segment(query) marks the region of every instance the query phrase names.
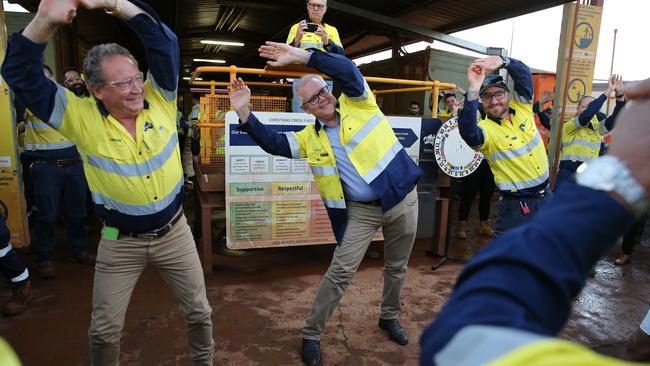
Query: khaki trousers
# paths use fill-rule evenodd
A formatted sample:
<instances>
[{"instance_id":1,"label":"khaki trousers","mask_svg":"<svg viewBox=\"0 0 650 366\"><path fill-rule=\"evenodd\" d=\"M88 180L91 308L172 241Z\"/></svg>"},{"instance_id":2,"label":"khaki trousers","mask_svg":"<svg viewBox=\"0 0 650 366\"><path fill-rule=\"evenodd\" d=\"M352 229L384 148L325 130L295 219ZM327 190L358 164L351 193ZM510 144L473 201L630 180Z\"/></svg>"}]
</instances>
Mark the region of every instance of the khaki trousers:
<instances>
[{"instance_id":1,"label":"khaki trousers","mask_svg":"<svg viewBox=\"0 0 650 366\"><path fill-rule=\"evenodd\" d=\"M341 299L366 252L376 231L381 227L384 238L384 279L383 294L380 309L380 319L398 319L401 310L400 295L404 283L408 260L412 249L417 230L418 198L415 188L398 204L383 215L381 207L349 201L347 202L348 218L347 228L340 244L334 251L332 262L320 284L311 312L306 321L302 334L305 339L319 340L327 322Z\"/></svg>"},{"instance_id":2,"label":"khaki trousers","mask_svg":"<svg viewBox=\"0 0 650 366\"><path fill-rule=\"evenodd\" d=\"M187 332L193 365L212 365L214 346L212 335L211 308L207 300L203 273L193 238L185 217L182 217L163 238L152 240L142 240L123 235L117 240L109 240L102 238L99 245L94 279L91 324L89 330L91 361L93 365L119 365L120 338L130 297L140 275L148 264L156 268L174 293L187 326Z\"/></svg>"}]
</instances>

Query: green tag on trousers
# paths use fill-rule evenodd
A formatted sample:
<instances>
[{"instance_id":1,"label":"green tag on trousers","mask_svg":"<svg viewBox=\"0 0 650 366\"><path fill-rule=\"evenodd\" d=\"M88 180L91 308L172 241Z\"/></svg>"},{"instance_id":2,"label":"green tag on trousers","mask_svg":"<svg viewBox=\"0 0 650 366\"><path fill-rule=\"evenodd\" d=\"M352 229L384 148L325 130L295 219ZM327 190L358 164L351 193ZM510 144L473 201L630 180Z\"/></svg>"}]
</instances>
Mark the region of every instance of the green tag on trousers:
<instances>
[{"instance_id":1,"label":"green tag on trousers","mask_svg":"<svg viewBox=\"0 0 650 366\"><path fill-rule=\"evenodd\" d=\"M108 226L104 226L102 232L102 236L104 239L111 240L117 240L119 236L119 229L112 227Z\"/></svg>"}]
</instances>

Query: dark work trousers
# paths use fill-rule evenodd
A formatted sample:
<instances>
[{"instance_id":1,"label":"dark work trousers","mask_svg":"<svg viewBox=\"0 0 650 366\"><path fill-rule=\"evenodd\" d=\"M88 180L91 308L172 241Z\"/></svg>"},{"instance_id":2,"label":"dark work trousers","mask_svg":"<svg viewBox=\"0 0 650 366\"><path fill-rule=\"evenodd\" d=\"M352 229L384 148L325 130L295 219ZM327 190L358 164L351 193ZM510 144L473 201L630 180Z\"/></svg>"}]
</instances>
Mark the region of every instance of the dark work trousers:
<instances>
[{"instance_id":1,"label":"dark work trousers","mask_svg":"<svg viewBox=\"0 0 650 366\"><path fill-rule=\"evenodd\" d=\"M527 197L519 197L503 194L497 203L497 213L494 231L497 236L510 229L521 225L529 221L544 205L553 195L549 187L544 190L544 195ZM528 212L524 213L522 206L528 207Z\"/></svg>"},{"instance_id":2,"label":"dark work trousers","mask_svg":"<svg viewBox=\"0 0 650 366\"><path fill-rule=\"evenodd\" d=\"M86 240L85 223L86 211L87 186L81 161L65 167L60 167L52 163L39 161L32 164L32 173L34 193L37 210L37 215L33 235L33 239L35 259L37 263L50 260L55 246L55 225L61 197L63 202L67 232L67 237L70 256L77 256L85 250Z\"/></svg>"},{"instance_id":3,"label":"dark work trousers","mask_svg":"<svg viewBox=\"0 0 650 366\"><path fill-rule=\"evenodd\" d=\"M647 215L637 221L631 226L628 229L625 233L623 237L622 246L622 250L623 254L628 255L632 255L635 245L639 243L644 232L645 227L647 218Z\"/></svg>"},{"instance_id":4,"label":"dark work trousers","mask_svg":"<svg viewBox=\"0 0 650 366\"><path fill-rule=\"evenodd\" d=\"M479 216L481 221L489 220L490 214L490 209L491 199L495 189L494 177L486 160L484 158L478 168L470 175L461 179L462 193L459 208L459 220L463 221L467 221L469 216L470 210L476 194L480 192L479 201Z\"/></svg>"},{"instance_id":5,"label":"dark work trousers","mask_svg":"<svg viewBox=\"0 0 650 366\"><path fill-rule=\"evenodd\" d=\"M0 273L7 283L11 285L19 284L28 280L29 276L27 269L9 242L10 238L10 233L6 224L6 221L4 216L0 214Z\"/></svg>"},{"instance_id":6,"label":"dark work trousers","mask_svg":"<svg viewBox=\"0 0 650 366\"><path fill-rule=\"evenodd\" d=\"M20 156L24 188L24 194L27 208L28 212L29 212L34 204L32 181L31 177L30 168L32 161L31 157L21 152Z\"/></svg>"}]
</instances>

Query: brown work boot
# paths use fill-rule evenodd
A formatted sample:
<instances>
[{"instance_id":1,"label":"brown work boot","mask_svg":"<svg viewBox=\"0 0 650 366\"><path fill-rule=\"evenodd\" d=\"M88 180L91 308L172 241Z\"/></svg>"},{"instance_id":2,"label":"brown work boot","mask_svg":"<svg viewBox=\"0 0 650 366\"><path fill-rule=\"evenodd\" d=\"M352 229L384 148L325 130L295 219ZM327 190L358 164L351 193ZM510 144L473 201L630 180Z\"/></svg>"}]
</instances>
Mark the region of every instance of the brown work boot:
<instances>
[{"instance_id":1,"label":"brown work boot","mask_svg":"<svg viewBox=\"0 0 650 366\"><path fill-rule=\"evenodd\" d=\"M13 295L9 301L9 302L5 304L3 311L5 315L10 316L16 315L21 313L26 310L30 303L33 297L33 293L31 289L30 281L26 281L17 285L11 285Z\"/></svg>"},{"instance_id":2,"label":"brown work boot","mask_svg":"<svg viewBox=\"0 0 650 366\"><path fill-rule=\"evenodd\" d=\"M630 255L622 254L624 255L622 255L616 259L614 263L617 265L624 265L629 263L631 259Z\"/></svg>"},{"instance_id":3,"label":"brown work boot","mask_svg":"<svg viewBox=\"0 0 650 366\"><path fill-rule=\"evenodd\" d=\"M467 237L467 221L463 220L462 220L458 222L458 226L457 237L460 239L466 239Z\"/></svg>"},{"instance_id":4,"label":"brown work boot","mask_svg":"<svg viewBox=\"0 0 650 366\"><path fill-rule=\"evenodd\" d=\"M86 251L82 251L78 256L70 256L69 259L71 262L84 265L94 265L97 258L93 255L88 254Z\"/></svg>"},{"instance_id":5,"label":"brown work boot","mask_svg":"<svg viewBox=\"0 0 650 366\"><path fill-rule=\"evenodd\" d=\"M478 232L479 235L483 235L485 236L492 237L494 236L494 232L492 228L491 224L489 220L484 220L479 223Z\"/></svg>"},{"instance_id":6,"label":"brown work boot","mask_svg":"<svg viewBox=\"0 0 650 366\"><path fill-rule=\"evenodd\" d=\"M44 261L37 264L37 271L40 277L46 279L50 279L56 277L56 273L54 265L52 261Z\"/></svg>"}]
</instances>

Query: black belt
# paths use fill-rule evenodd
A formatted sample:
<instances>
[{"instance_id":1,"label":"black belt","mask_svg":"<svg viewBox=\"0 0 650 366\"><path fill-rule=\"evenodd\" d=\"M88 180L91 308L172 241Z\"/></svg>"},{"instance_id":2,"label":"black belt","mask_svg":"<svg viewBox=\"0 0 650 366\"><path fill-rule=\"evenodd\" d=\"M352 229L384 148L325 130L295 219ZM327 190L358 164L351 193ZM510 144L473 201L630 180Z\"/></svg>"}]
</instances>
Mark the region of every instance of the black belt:
<instances>
[{"instance_id":1,"label":"black belt","mask_svg":"<svg viewBox=\"0 0 650 366\"><path fill-rule=\"evenodd\" d=\"M525 199L539 199L544 198L547 194L547 189L544 189L537 192L532 193L524 195L512 195L508 193L504 192L501 193L504 197L516 200Z\"/></svg>"},{"instance_id":2,"label":"black belt","mask_svg":"<svg viewBox=\"0 0 650 366\"><path fill-rule=\"evenodd\" d=\"M150 240L159 239L163 237L170 232L172 228L180 219L183 215L183 210L181 209L172 219L169 223L162 227L158 229L143 233L126 233L120 232L120 234L143 240Z\"/></svg>"},{"instance_id":3,"label":"black belt","mask_svg":"<svg viewBox=\"0 0 650 366\"><path fill-rule=\"evenodd\" d=\"M34 164L48 164L55 165L58 167L67 167L81 161L80 158L73 158L72 159L68 159L46 160L35 160L31 163Z\"/></svg>"},{"instance_id":4,"label":"black belt","mask_svg":"<svg viewBox=\"0 0 650 366\"><path fill-rule=\"evenodd\" d=\"M376 206L381 206L381 200L379 199L374 199L376 200L368 201L355 201L351 200L351 202L359 203L360 204Z\"/></svg>"}]
</instances>

